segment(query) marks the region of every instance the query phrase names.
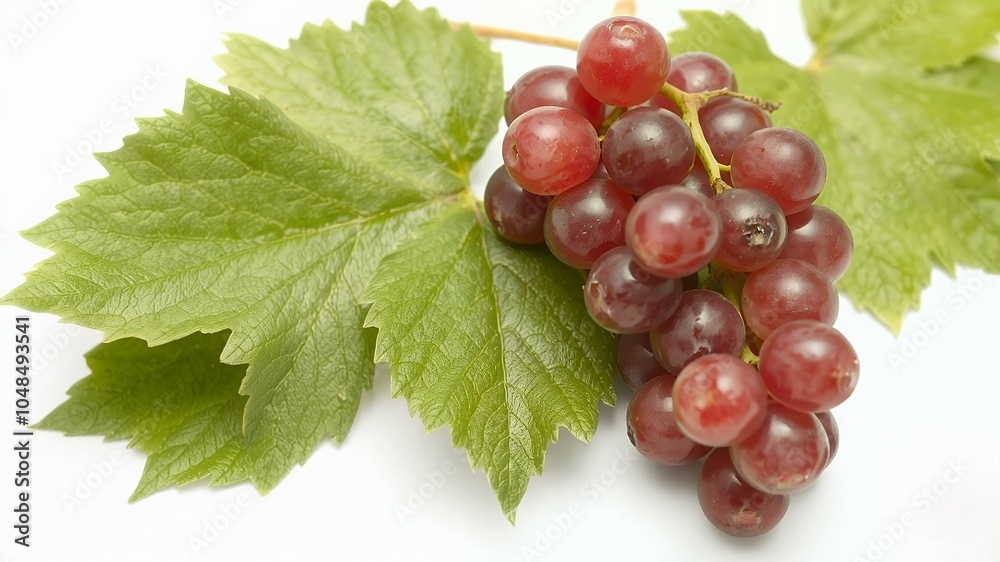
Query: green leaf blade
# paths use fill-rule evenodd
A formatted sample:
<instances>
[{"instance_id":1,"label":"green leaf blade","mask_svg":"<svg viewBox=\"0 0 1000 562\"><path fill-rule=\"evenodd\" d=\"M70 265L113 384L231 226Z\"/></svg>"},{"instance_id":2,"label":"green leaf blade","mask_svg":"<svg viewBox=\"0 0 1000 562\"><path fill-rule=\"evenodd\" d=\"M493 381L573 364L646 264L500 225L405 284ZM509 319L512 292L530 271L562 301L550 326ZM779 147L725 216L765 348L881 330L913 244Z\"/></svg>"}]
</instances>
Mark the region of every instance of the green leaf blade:
<instances>
[{"instance_id":1,"label":"green leaf blade","mask_svg":"<svg viewBox=\"0 0 1000 562\"><path fill-rule=\"evenodd\" d=\"M559 426L566 426L573 435L587 441L597 424L597 401L613 404L612 369L613 339L596 327L580 304L582 276L564 267L542 248L514 248L499 239L489 226L481 223L480 209L457 203L419 230L383 261L364 297L372 306L365 324L379 329L376 359L390 362L393 395L407 397L411 411L419 415L430 431L449 423L454 445L466 448L473 468L484 468L505 513L511 520L532 476L542 470L547 443L556 439Z\"/></svg>"},{"instance_id":2,"label":"green leaf blade","mask_svg":"<svg viewBox=\"0 0 1000 562\"><path fill-rule=\"evenodd\" d=\"M232 35L227 43L229 52L216 60L227 73L222 82L268 98L300 124L350 149L359 162L387 156L410 182L428 194L447 194L468 186L468 172L498 130L497 108L502 105L504 95L500 57L467 28L453 32L435 10L419 11L406 0L391 8L380 1L370 4L365 23L355 25L349 33L328 22L321 25L307 25L298 39L292 41L288 49L281 49L244 35ZM354 135L357 130L366 130L365 136Z\"/></svg>"},{"instance_id":3,"label":"green leaf blade","mask_svg":"<svg viewBox=\"0 0 1000 562\"><path fill-rule=\"evenodd\" d=\"M772 117L776 125L801 129L821 146L827 161L828 183L818 203L830 207L844 217L855 234L854 264L837 284L861 310L868 310L897 331L907 311L917 308L934 264L952 272L958 263L1000 272L1000 181L985 156L995 156L1000 138L1000 111L992 89L982 87L1000 79L1000 67L979 63L974 70L955 69L930 75L908 57L860 59L852 56L830 57L831 50L805 68L795 68L771 53L761 35L734 16L701 12L684 14L689 27L671 35L678 52L703 48L732 63L744 91L784 105ZM838 18L825 20L830 11L806 11L813 28L843 25ZM968 47L944 42L941 57L969 57ZM870 2L865 18L878 20L886 3ZM826 7L841 5L863 10L852 2L827 2ZM980 6L983 21L991 21L991 9ZM711 29L714 40L707 44L699 40Z\"/></svg>"}]
</instances>

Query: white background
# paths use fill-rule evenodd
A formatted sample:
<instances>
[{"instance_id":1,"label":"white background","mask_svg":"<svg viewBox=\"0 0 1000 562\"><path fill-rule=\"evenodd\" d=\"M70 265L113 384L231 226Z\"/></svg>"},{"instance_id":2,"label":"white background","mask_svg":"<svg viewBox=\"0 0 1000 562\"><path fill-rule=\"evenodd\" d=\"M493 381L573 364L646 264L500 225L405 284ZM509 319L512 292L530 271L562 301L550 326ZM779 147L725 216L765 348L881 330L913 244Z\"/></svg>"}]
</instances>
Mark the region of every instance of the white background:
<instances>
[{"instance_id":1,"label":"white background","mask_svg":"<svg viewBox=\"0 0 1000 562\"><path fill-rule=\"evenodd\" d=\"M1000 278L962 269L954 280L936 271L920 312L909 317L899 339L844 301L838 325L857 346L864 370L855 396L837 411L843 439L839 457L816 486L796 497L780 528L762 539L738 541L719 534L702 517L694 491L697 467L669 470L641 460L623 464L615 458L634 454L624 434L624 408L602 408L600 429L588 447L565 434L549 450L544 476L533 479L513 527L505 520L482 473L471 473L461 453L452 450L446 429L428 436L401 400L389 399L386 374L380 371L346 443L340 449L327 442L265 499L247 485L215 490L199 485L165 491L132 506L125 503L141 474L144 457L123 444L42 432L32 442L33 525L30 550L13 545L14 457L5 437L0 448L0 558L16 561L345 559L350 560L560 560L855 561L997 561L1000 524L1000 370L996 361ZM112 131L96 141L98 151L118 148L122 136L135 131L133 117L161 115L163 108L181 109L185 78L216 86L221 72L212 62L225 31L242 31L282 45L306 23L331 18L343 26L363 15L365 2L226 0L63 2L57 13L15 52L8 39L42 9L40 1L4 1L0 7L0 120L0 294L20 284L23 272L48 255L15 235L54 212L55 203L73 196L73 185L104 173L90 158L60 176L52 168L106 119ZM483 2L436 0L415 3L436 6L448 17L576 38L609 13L613 0L491 0ZM677 8L732 9L763 30L776 52L800 64L812 53L797 11L790 0L643 1L639 13L666 31L680 26ZM34 420L56 407L71 384L87 374L82 354L101 340L98 333L57 324L54 317L34 314L34 333L46 364L34 370ZM570 52L498 41L504 55L507 85L531 67L547 63L574 64ZM13 381L0 383L0 427L13 429ZM473 175L479 189L501 160L496 142ZM10 332L17 310L0 308L0 333ZM1 345L0 365L10 364L12 345ZM137 98L132 108L120 100L123 94ZM144 80L151 69L165 78Z\"/></svg>"}]
</instances>

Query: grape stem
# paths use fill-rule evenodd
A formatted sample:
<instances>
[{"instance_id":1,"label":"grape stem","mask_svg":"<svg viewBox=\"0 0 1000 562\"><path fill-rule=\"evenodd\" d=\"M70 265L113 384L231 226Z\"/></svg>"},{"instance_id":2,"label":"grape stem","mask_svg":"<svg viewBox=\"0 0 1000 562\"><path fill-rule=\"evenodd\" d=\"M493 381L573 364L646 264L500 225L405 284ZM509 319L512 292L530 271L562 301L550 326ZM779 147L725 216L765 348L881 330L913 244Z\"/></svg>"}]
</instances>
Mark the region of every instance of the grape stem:
<instances>
[{"instance_id":1,"label":"grape stem","mask_svg":"<svg viewBox=\"0 0 1000 562\"><path fill-rule=\"evenodd\" d=\"M718 194L731 188L722 178L722 172L730 172L730 166L719 163L712 152L701 125L698 113L701 107L713 99L721 97L731 97L749 102L759 106L766 111L772 112L779 108L781 104L774 104L755 97L725 89L694 93L688 93L667 83L661 88L661 93L671 99L681 110L682 118L691 130L697 154L701 161L709 177L710 183Z\"/></svg>"},{"instance_id":2,"label":"grape stem","mask_svg":"<svg viewBox=\"0 0 1000 562\"><path fill-rule=\"evenodd\" d=\"M741 296L746 282L746 275L742 273L732 271L721 266L714 262L710 266L710 274L709 279L714 278L718 282L721 287L721 294L734 305L742 318L743 315ZM751 365L756 367L759 363L759 358L750 348L748 344L745 344L742 353L742 360Z\"/></svg>"},{"instance_id":3,"label":"grape stem","mask_svg":"<svg viewBox=\"0 0 1000 562\"><path fill-rule=\"evenodd\" d=\"M450 26L456 30L467 27L480 37L487 38L504 39L547 46L557 47L576 51L579 46L579 41L572 39L552 36L477 24L457 22L449 22Z\"/></svg>"}]
</instances>

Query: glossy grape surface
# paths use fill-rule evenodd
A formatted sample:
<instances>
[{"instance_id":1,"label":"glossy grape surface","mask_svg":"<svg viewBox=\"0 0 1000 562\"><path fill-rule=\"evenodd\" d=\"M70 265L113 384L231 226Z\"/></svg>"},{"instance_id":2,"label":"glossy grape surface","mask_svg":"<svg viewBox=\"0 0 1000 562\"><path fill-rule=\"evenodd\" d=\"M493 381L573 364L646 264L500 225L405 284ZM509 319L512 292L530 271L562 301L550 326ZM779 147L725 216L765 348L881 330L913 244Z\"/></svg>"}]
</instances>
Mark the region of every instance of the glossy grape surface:
<instances>
[{"instance_id":1,"label":"glossy grape surface","mask_svg":"<svg viewBox=\"0 0 1000 562\"><path fill-rule=\"evenodd\" d=\"M773 494L787 494L799 491L813 484L827 464L830 452L828 439L822 424L814 414L795 411L773 401L768 408L766 419L757 431L730 449L734 466L741 477L752 486L762 491Z\"/></svg>"},{"instance_id":2,"label":"glossy grape surface","mask_svg":"<svg viewBox=\"0 0 1000 562\"><path fill-rule=\"evenodd\" d=\"M712 448L694 442L682 433L677 424L673 409L672 388L675 378L671 375L664 375L651 380L641 387L629 404L627 412L627 434L631 442L643 456L663 465L674 466L692 463L705 456Z\"/></svg>"},{"instance_id":3,"label":"glossy grape surface","mask_svg":"<svg viewBox=\"0 0 1000 562\"><path fill-rule=\"evenodd\" d=\"M505 167L501 166L493 174L487 184L484 197L484 204L487 217L499 234L504 238L512 242L522 244L536 244L544 241L543 228L545 213L552 198L527 192L517 185L509 175Z\"/></svg>"},{"instance_id":4,"label":"glossy grape surface","mask_svg":"<svg viewBox=\"0 0 1000 562\"><path fill-rule=\"evenodd\" d=\"M787 232L787 222L780 208L771 198L759 191L748 189L731 189L715 196L714 201L722 221L722 241L715 259L722 266L734 271L747 272L759 269L778 259L785 243Z\"/></svg>"},{"instance_id":5,"label":"glossy grape surface","mask_svg":"<svg viewBox=\"0 0 1000 562\"><path fill-rule=\"evenodd\" d=\"M788 495L769 494L756 489L742 479L736 471L728 449L718 447L707 457L701 470L697 490L700 505L705 515L712 524L721 531L733 537L744 538L759 536L771 530L780 522L787 511L790 500Z\"/></svg>"},{"instance_id":6,"label":"glossy grape surface","mask_svg":"<svg viewBox=\"0 0 1000 562\"><path fill-rule=\"evenodd\" d=\"M848 340L836 329L826 324L811 320L800 320L781 325L765 341L761 349L759 371L766 387L775 400L795 410L810 412L826 411L842 403L853 393L858 381L860 370L858 356Z\"/></svg>"},{"instance_id":7,"label":"glossy grape surface","mask_svg":"<svg viewBox=\"0 0 1000 562\"><path fill-rule=\"evenodd\" d=\"M707 141L714 155L720 164L730 165L736 147L753 132L773 126L768 113L755 104L734 98L715 98L699 110L699 118Z\"/></svg>"},{"instance_id":8,"label":"glossy grape surface","mask_svg":"<svg viewBox=\"0 0 1000 562\"><path fill-rule=\"evenodd\" d=\"M580 80L591 95L603 103L615 106L631 106L641 104L656 94L665 82L670 66L669 50L661 33L650 24L635 17L617 16L603 21L592 28L581 41L577 53L577 70Z\"/></svg>"},{"instance_id":9,"label":"glossy grape surface","mask_svg":"<svg viewBox=\"0 0 1000 562\"><path fill-rule=\"evenodd\" d=\"M620 247L607 252L596 261L590 271L584 287L584 298L588 311L596 322L610 332L623 334L647 332L667 319L677 307L681 299L682 285L681 280L656 277L637 264L628 248Z\"/></svg>"},{"instance_id":10,"label":"glossy grape surface","mask_svg":"<svg viewBox=\"0 0 1000 562\"><path fill-rule=\"evenodd\" d=\"M601 126L605 118L606 106L591 96L582 85L575 70L568 67L552 65L540 67L530 71L517 80L508 92L505 102L505 119L508 125L522 114L532 109L545 106L556 106L572 110L584 116L596 129Z\"/></svg>"},{"instance_id":11,"label":"glossy grape surface","mask_svg":"<svg viewBox=\"0 0 1000 562\"><path fill-rule=\"evenodd\" d=\"M544 217L544 238L551 252L562 261L570 266L582 269L590 268L597 259L607 251L625 244L625 225L629 214L635 203L631 195L607 180L589 179L582 184L558 195L552 200Z\"/></svg>"},{"instance_id":12,"label":"glossy grape surface","mask_svg":"<svg viewBox=\"0 0 1000 562\"><path fill-rule=\"evenodd\" d=\"M650 336L647 332L636 334L623 334L618 339L616 350L616 364L618 372L621 378L629 388L637 391L647 382L659 376L668 374L655 358L651 349Z\"/></svg>"},{"instance_id":13,"label":"glossy grape surface","mask_svg":"<svg viewBox=\"0 0 1000 562\"><path fill-rule=\"evenodd\" d=\"M819 205L812 205L806 209L787 217L789 232L780 257L802 260L815 266L834 282L848 270L853 253L853 236L845 221L833 211Z\"/></svg>"},{"instance_id":14,"label":"glossy grape surface","mask_svg":"<svg viewBox=\"0 0 1000 562\"><path fill-rule=\"evenodd\" d=\"M515 119L505 134L502 147L504 164L511 176L523 189L539 195L555 195L580 184L592 176L599 163L601 151L597 133L592 124L580 114L567 109L549 106L530 110Z\"/></svg>"},{"instance_id":15,"label":"glossy grape surface","mask_svg":"<svg viewBox=\"0 0 1000 562\"><path fill-rule=\"evenodd\" d=\"M714 353L721 353L740 357L745 341L745 330L741 316L734 305L721 295L713 291L700 289L685 291L678 307L668 320L650 332L650 341L655 358L669 373L678 374L690 362L700 357Z\"/></svg>"},{"instance_id":16,"label":"glossy grape surface","mask_svg":"<svg viewBox=\"0 0 1000 562\"><path fill-rule=\"evenodd\" d=\"M708 446L723 447L739 442L757 430L764 421L767 410L767 393L757 371L740 359L727 354L711 354L696 359L683 368L675 381L673 393L675 414L679 425L684 433L693 440Z\"/></svg>"},{"instance_id":17,"label":"glossy grape surface","mask_svg":"<svg viewBox=\"0 0 1000 562\"><path fill-rule=\"evenodd\" d=\"M825 160L818 146L806 135L796 130L784 128L764 128L750 134L737 147L732 158L732 180L735 186L763 191L776 201L787 216L804 210L818 197L824 186L827 172Z\"/></svg>"},{"instance_id":18,"label":"glossy grape surface","mask_svg":"<svg viewBox=\"0 0 1000 562\"><path fill-rule=\"evenodd\" d=\"M696 273L713 259L722 241L722 220L712 200L693 190L677 186L660 187L639 199L629 216L626 226L626 242L640 264L652 273L665 277L682 277Z\"/></svg>"},{"instance_id":19,"label":"glossy grape surface","mask_svg":"<svg viewBox=\"0 0 1000 562\"><path fill-rule=\"evenodd\" d=\"M639 107L627 112L611 125L604 138L602 159L610 178L617 184L636 195L643 195L657 187L679 183L690 173L695 160L695 146L689 127L675 115L659 108Z\"/></svg>"},{"instance_id":20,"label":"glossy grape surface","mask_svg":"<svg viewBox=\"0 0 1000 562\"><path fill-rule=\"evenodd\" d=\"M765 340L781 325L797 320L815 320L830 325L836 321L839 310L839 298L831 281L816 268L800 260L780 259L748 275L741 300L745 320L750 329Z\"/></svg>"}]
</instances>

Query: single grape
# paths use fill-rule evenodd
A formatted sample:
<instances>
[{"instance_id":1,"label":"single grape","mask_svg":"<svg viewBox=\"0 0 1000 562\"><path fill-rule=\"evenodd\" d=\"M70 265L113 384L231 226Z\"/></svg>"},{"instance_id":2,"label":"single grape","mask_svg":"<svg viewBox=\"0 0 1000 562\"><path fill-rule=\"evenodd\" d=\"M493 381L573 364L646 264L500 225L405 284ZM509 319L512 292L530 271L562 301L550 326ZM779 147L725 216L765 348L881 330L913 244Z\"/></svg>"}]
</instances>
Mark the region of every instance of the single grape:
<instances>
[{"instance_id":1,"label":"single grape","mask_svg":"<svg viewBox=\"0 0 1000 562\"><path fill-rule=\"evenodd\" d=\"M677 116L659 108L641 107L628 111L612 124L605 135L602 159L610 178L623 188L636 195L643 195L657 187L679 183L691 172L695 159L694 141L688 126Z\"/></svg>"},{"instance_id":2,"label":"single grape","mask_svg":"<svg viewBox=\"0 0 1000 562\"><path fill-rule=\"evenodd\" d=\"M666 81L676 87L687 92L694 93L725 89L737 91L737 82L733 70L721 59L706 52L688 52L673 57Z\"/></svg>"},{"instance_id":3,"label":"single grape","mask_svg":"<svg viewBox=\"0 0 1000 562\"><path fill-rule=\"evenodd\" d=\"M830 450L829 456L826 465L829 466L839 450L839 427L831 411L819 412L815 414L821 423L827 436L829 442Z\"/></svg>"},{"instance_id":4,"label":"single grape","mask_svg":"<svg viewBox=\"0 0 1000 562\"><path fill-rule=\"evenodd\" d=\"M759 189L773 198L787 216L805 210L819 195L825 183L827 171L824 157L816 144L806 135L796 130L784 128L764 128L752 133L741 142L733 154L731 168L732 179L736 187Z\"/></svg>"},{"instance_id":5,"label":"single grape","mask_svg":"<svg viewBox=\"0 0 1000 562\"><path fill-rule=\"evenodd\" d=\"M738 145L752 133L773 126L769 114L757 105L746 101L728 97L713 99L699 110L699 117L706 139L715 157L721 164L728 165L732 162L732 157Z\"/></svg>"},{"instance_id":6,"label":"single grape","mask_svg":"<svg viewBox=\"0 0 1000 562\"><path fill-rule=\"evenodd\" d=\"M594 125L595 129L600 127L605 119L606 106L592 97L582 85L575 70L568 67L554 65L541 67L530 71L517 80L508 93L505 102L505 118L508 125L525 112L542 106L556 106L575 111L583 116Z\"/></svg>"},{"instance_id":7,"label":"single grape","mask_svg":"<svg viewBox=\"0 0 1000 562\"><path fill-rule=\"evenodd\" d=\"M555 256L572 267L587 269L605 252L625 244L625 224L635 202L631 195L607 180L591 179L578 186L560 194L553 199L544 218L544 239Z\"/></svg>"},{"instance_id":8,"label":"single grape","mask_svg":"<svg viewBox=\"0 0 1000 562\"><path fill-rule=\"evenodd\" d=\"M827 464L830 452L828 438L819 419L812 413L795 411L773 401L767 408L766 420L753 434L730 448L733 463L740 476L753 487L770 494L787 494L802 490L813 483Z\"/></svg>"},{"instance_id":9,"label":"single grape","mask_svg":"<svg viewBox=\"0 0 1000 562\"><path fill-rule=\"evenodd\" d=\"M674 410L678 424L686 435L696 442L709 446L724 447L741 441L754 432L764 421L767 411L767 392L756 370L740 359L727 354L711 354L696 359L683 368L678 376L673 388Z\"/></svg>"},{"instance_id":10,"label":"single grape","mask_svg":"<svg viewBox=\"0 0 1000 562\"><path fill-rule=\"evenodd\" d=\"M675 378L668 374L653 379L642 386L628 405L627 416L627 434L630 441L642 455L658 463L670 466L675 466L692 463L705 456L712 449L694 442L682 433L678 427L674 413L673 401L671 393Z\"/></svg>"},{"instance_id":11,"label":"single grape","mask_svg":"<svg viewBox=\"0 0 1000 562\"><path fill-rule=\"evenodd\" d=\"M748 189L731 189L715 196L714 201L722 221L722 241L715 258L720 265L731 270L745 272L757 270L775 261L781 253L787 234L787 223L780 207L769 197L760 191Z\"/></svg>"},{"instance_id":12,"label":"single grape","mask_svg":"<svg viewBox=\"0 0 1000 562\"><path fill-rule=\"evenodd\" d=\"M714 198L716 194L714 187L712 187L711 181L700 160L696 158L691 171L688 176L683 179L679 184L680 185L694 190L709 198Z\"/></svg>"},{"instance_id":13,"label":"single grape","mask_svg":"<svg viewBox=\"0 0 1000 562\"><path fill-rule=\"evenodd\" d=\"M515 119L508 129L503 140L503 160L508 171L517 184L526 190L539 195L555 195L582 183L593 174L600 160L600 143L595 128L580 114L564 108L547 106L530 110Z\"/></svg>"},{"instance_id":14,"label":"single grape","mask_svg":"<svg viewBox=\"0 0 1000 562\"><path fill-rule=\"evenodd\" d=\"M824 207L816 205L812 205L804 210L787 217L789 233L780 257L802 260L815 266L833 281L839 279L849 267L853 252L853 238L849 227L839 215Z\"/></svg>"},{"instance_id":15,"label":"single grape","mask_svg":"<svg viewBox=\"0 0 1000 562\"><path fill-rule=\"evenodd\" d=\"M846 338L836 329L826 324L812 320L799 320L782 325L771 333L761 348L759 370L765 385L773 398L788 407L799 411L816 412L828 410L844 402L853 392L857 384L860 371L857 353Z\"/></svg>"},{"instance_id":16,"label":"single grape","mask_svg":"<svg viewBox=\"0 0 1000 562\"><path fill-rule=\"evenodd\" d=\"M637 334L623 334L618 339L616 353L616 361L617 369L622 380L633 390L638 390L647 382L657 377L668 374L654 356L650 346L650 336L647 332Z\"/></svg>"},{"instance_id":17,"label":"single grape","mask_svg":"<svg viewBox=\"0 0 1000 562\"><path fill-rule=\"evenodd\" d=\"M725 88L733 91L737 91L737 82L732 70L725 62L711 54L700 52L687 52L672 58L671 64L666 81L673 86L681 90L692 93L719 90ZM680 116L681 113L677 105L664 94L656 94L650 102L651 105L665 109Z\"/></svg>"},{"instance_id":18,"label":"single grape","mask_svg":"<svg viewBox=\"0 0 1000 562\"><path fill-rule=\"evenodd\" d=\"M667 372L677 374L690 362L705 355L721 353L740 358L745 341L745 330L743 321L736 307L720 294L713 291L698 289L684 292L678 307L668 320L650 332L650 342L655 358Z\"/></svg>"},{"instance_id":19,"label":"single grape","mask_svg":"<svg viewBox=\"0 0 1000 562\"><path fill-rule=\"evenodd\" d=\"M670 66L669 50L663 37L652 25L635 17L617 16L603 21L592 28L581 41L577 53L577 71L581 82L593 97L606 104L623 107L641 104L658 92L665 82Z\"/></svg>"},{"instance_id":20,"label":"single grape","mask_svg":"<svg viewBox=\"0 0 1000 562\"><path fill-rule=\"evenodd\" d=\"M706 459L702 467L697 488L699 502L704 513L710 522L721 531L733 537L746 538L759 536L773 529L781 520L788 509L790 498L786 495L769 494L756 489L742 479L736 471L728 448L716 448Z\"/></svg>"},{"instance_id":21,"label":"single grape","mask_svg":"<svg viewBox=\"0 0 1000 562\"><path fill-rule=\"evenodd\" d=\"M815 267L800 260L779 259L764 267L749 274L741 298L744 318L749 328L765 340L781 325L797 320L815 320L830 325L836 321L839 310L839 298L830 280Z\"/></svg>"},{"instance_id":22,"label":"single grape","mask_svg":"<svg viewBox=\"0 0 1000 562\"><path fill-rule=\"evenodd\" d=\"M525 191L512 180L505 167L501 166L493 174L487 184L484 197L484 205L488 219L502 237L512 242L522 244L536 244L544 241L543 227L546 210L552 198L535 194Z\"/></svg>"},{"instance_id":23,"label":"single grape","mask_svg":"<svg viewBox=\"0 0 1000 562\"><path fill-rule=\"evenodd\" d=\"M584 299L588 310L596 322L607 330L616 333L643 333L664 322L675 310L681 298L682 284L680 280L655 277L637 263L628 248L621 247L608 251L596 261L590 271L584 287Z\"/></svg>"},{"instance_id":24,"label":"single grape","mask_svg":"<svg viewBox=\"0 0 1000 562\"><path fill-rule=\"evenodd\" d=\"M652 273L665 277L682 277L696 273L713 259L722 241L722 221L712 200L693 190L674 186L665 186L652 191L639 200L630 214L626 226L626 242L640 264Z\"/></svg>"}]
</instances>

